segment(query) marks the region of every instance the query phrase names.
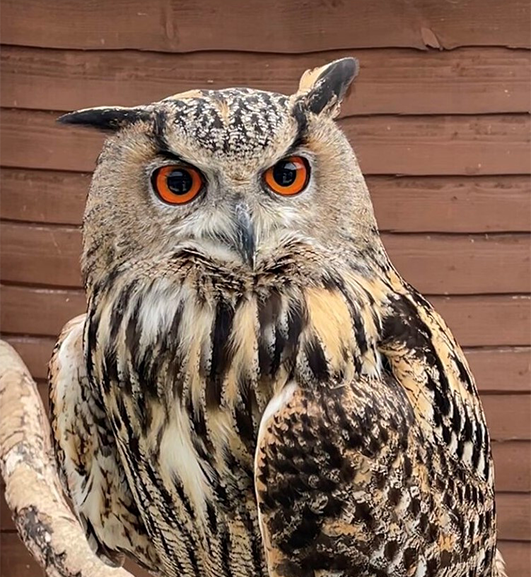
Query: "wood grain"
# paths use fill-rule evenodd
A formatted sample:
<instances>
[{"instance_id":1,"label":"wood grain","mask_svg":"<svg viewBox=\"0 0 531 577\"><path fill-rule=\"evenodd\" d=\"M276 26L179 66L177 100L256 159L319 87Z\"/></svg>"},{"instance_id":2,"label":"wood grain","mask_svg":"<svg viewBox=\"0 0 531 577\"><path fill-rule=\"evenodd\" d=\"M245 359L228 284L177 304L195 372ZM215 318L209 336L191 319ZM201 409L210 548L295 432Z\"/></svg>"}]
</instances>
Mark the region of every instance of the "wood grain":
<instances>
[{"instance_id":1,"label":"wood grain","mask_svg":"<svg viewBox=\"0 0 531 577\"><path fill-rule=\"evenodd\" d=\"M47 379L47 366L57 339L53 337L4 336L1 337L12 346L21 357L35 380L40 380Z\"/></svg>"},{"instance_id":2,"label":"wood grain","mask_svg":"<svg viewBox=\"0 0 531 577\"><path fill-rule=\"evenodd\" d=\"M531 296L492 295L481 296L430 297L430 300L449 325L462 347L501 346L531 346ZM0 289L0 326L3 333L33 336L57 336L66 322L86 310L85 295L80 289L59 290L3 285Z\"/></svg>"},{"instance_id":3,"label":"wood grain","mask_svg":"<svg viewBox=\"0 0 531 577\"><path fill-rule=\"evenodd\" d=\"M513 542L503 541L499 543L499 548L507 564L507 574L511 577L523 577L531 575L531 544L527 542Z\"/></svg>"},{"instance_id":4,"label":"wood grain","mask_svg":"<svg viewBox=\"0 0 531 577\"><path fill-rule=\"evenodd\" d=\"M530 494L531 488L531 444L526 441L512 441L507 442L492 442L492 449L495 465L495 483L498 491L518 492Z\"/></svg>"},{"instance_id":5,"label":"wood grain","mask_svg":"<svg viewBox=\"0 0 531 577\"><path fill-rule=\"evenodd\" d=\"M531 297L527 295L523 296L500 295L498 296L447 297L433 297L429 299L448 324L461 346L515 346L531 344Z\"/></svg>"},{"instance_id":6,"label":"wood grain","mask_svg":"<svg viewBox=\"0 0 531 577\"><path fill-rule=\"evenodd\" d=\"M392 261L402 276L424 294L431 295L440 294L523 293L531 291L531 277L529 239L529 235L504 235L500 236L474 235L435 235L383 234L382 239Z\"/></svg>"},{"instance_id":7,"label":"wood grain","mask_svg":"<svg viewBox=\"0 0 531 577\"><path fill-rule=\"evenodd\" d=\"M531 232L531 180L525 176L419 177L401 177L369 176L367 180L380 228L384 231L405 232L450 232L454 233L511 232ZM4 168L0 173L0 217L4 219L49 224L81 224L90 177L89 173L80 173Z\"/></svg>"},{"instance_id":8,"label":"wood grain","mask_svg":"<svg viewBox=\"0 0 531 577\"><path fill-rule=\"evenodd\" d=\"M5 44L40 46L60 48L107 49L129 48L174 52L186 52L198 50L227 50L296 53L330 49L393 46L403 46L423 49L486 45L520 47L529 47L529 3L525 0L469 0L465 2L441 2L437 0L395 0L391 8L388 0L374 0L357 4L355 9L347 2L331 2L323 0L313 2L272 0L268 2L228 0L220 4L214 0L153 0L148 4L143 0L98 0L88 3L80 3L73 0L49 0L45 3L35 0L3 0L1 38Z\"/></svg>"},{"instance_id":9,"label":"wood grain","mask_svg":"<svg viewBox=\"0 0 531 577\"><path fill-rule=\"evenodd\" d=\"M402 177L398 178L373 176L367 179L379 225L382 230L402 232L441 232L464 233L531 231L531 180L526 176L443 177Z\"/></svg>"},{"instance_id":10,"label":"wood grain","mask_svg":"<svg viewBox=\"0 0 531 577\"><path fill-rule=\"evenodd\" d=\"M485 393L512 392L520 393L524 392L531 393L531 350L523 347L517 348L510 348L466 349L465 353L480 390Z\"/></svg>"},{"instance_id":11,"label":"wood grain","mask_svg":"<svg viewBox=\"0 0 531 577\"><path fill-rule=\"evenodd\" d=\"M500 441L523 440L531 440L531 395L483 395L482 402L487 419L487 424L492 440Z\"/></svg>"},{"instance_id":12,"label":"wood grain","mask_svg":"<svg viewBox=\"0 0 531 577\"><path fill-rule=\"evenodd\" d=\"M385 234L381 237L394 264L406 280L428 295L441 294L522 293L531 291L531 255L529 249L529 235L521 234L495 236L481 235L449 235ZM30 225L12 222L2 222L0 226L0 252L2 260L1 279L9 282L68 287L82 287L79 265L81 250L81 232L79 228L49 225Z\"/></svg>"},{"instance_id":13,"label":"wood grain","mask_svg":"<svg viewBox=\"0 0 531 577\"><path fill-rule=\"evenodd\" d=\"M343 119L340 124L356 151L364 174L411 175L473 175L496 174L531 174L530 136L531 120L529 115L499 115L474 116L365 116ZM7 167L34 168L88 172L92 171L103 142L103 136L91 130L60 126L54 122L60 113L54 112L3 109L0 129L2 165Z\"/></svg>"},{"instance_id":14,"label":"wood grain","mask_svg":"<svg viewBox=\"0 0 531 577\"><path fill-rule=\"evenodd\" d=\"M0 577L45 577L45 572L40 568L19 538L17 533L0 533L0 549L3 553L0 557Z\"/></svg>"},{"instance_id":15,"label":"wood grain","mask_svg":"<svg viewBox=\"0 0 531 577\"><path fill-rule=\"evenodd\" d=\"M81 242L81 233L78 228L51 226L40 226L1 222L0 227L0 253L2 257L2 268L0 272L0 277L5 281L55 286L74 287L82 287L80 268Z\"/></svg>"},{"instance_id":16,"label":"wood grain","mask_svg":"<svg viewBox=\"0 0 531 577\"><path fill-rule=\"evenodd\" d=\"M81 225L90 178L90 174L3 168L0 172L0 217L4 219L42 223L72 224Z\"/></svg>"},{"instance_id":17,"label":"wood grain","mask_svg":"<svg viewBox=\"0 0 531 577\"><path fill-rule=\"evenodd\" d=\"M361 68L353 90L342 104L342 116L377 114L461 114L529 112L531 104L531 55L529 51L499 48L466 48L450 51L420 51L411 49L384 49L337 51L295 55L265 54L234 52L203 52L191 54L168 54L151 52L55 50L12 46L4 46L0 55L0 102L3 107L66 111L100 105L119 104L123 106L133 106L159 100L166 96L196 88L219 89L234 86L244 86L290 94L296 90L302 71L339 58L354 55L359 59Z\"/></svg>"},{"instance_id":18,"label":"wood grain","mask_svg":"<svg viewBox=\"0 0 531 577\"><path fill-rule=\"evenodd\" d=\"M25 287L7 286L0 286L0 325L2 332L29 335L57 336L66 322L86 310L86 302L84 293L80 290L62 290L40 289Z\"/></svg>"},{"instance_id":19,"label":"wood grain","mask_svg":"<svg viewBox=\"0 0 531 577\"><path fill-rule=\"evenodd\" d=\"M456 116L406 117L390 116L347 118L339 123L354 148L364 174L437 175L529 174L531 170L530 140L531 118L527 115L484 115L480 116Z\"/></svg>"},{"instance_id":20,"label":"wood grain","mask_svg":"<svg viewBox=\"0 0 531 577\"><path fill-rule=\"evenodd\" d=\"M475 377L480 391L485 394L496 393L522 393L531 392L531 349L524 347L506 348L464 349ZM35 379L47 379L47 364L50 358L55 341L53 337L8 336L3 336L15 349L23 359Z\"/></svg>"}]
</instances>

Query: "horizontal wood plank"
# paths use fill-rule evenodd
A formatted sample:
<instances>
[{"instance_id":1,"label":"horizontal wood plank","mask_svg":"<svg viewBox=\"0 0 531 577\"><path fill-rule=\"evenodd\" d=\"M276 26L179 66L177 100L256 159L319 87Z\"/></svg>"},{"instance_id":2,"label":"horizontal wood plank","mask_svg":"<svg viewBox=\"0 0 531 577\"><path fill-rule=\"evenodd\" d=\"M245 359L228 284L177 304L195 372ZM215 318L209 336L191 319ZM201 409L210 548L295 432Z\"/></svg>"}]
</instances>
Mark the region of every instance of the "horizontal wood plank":
<instances>
[{"instance_id":1,"label":"horizontal wood plank","mask_svg":"<svg viewBox=\"0 0 531 577\"><path fill-rule=\"evenodd\" d=\"M531 179L525 176L441 177L390 177L368 176L367 181L379 226L382 230L401 232L441 232L464 233L531 231Z\"/></svg>"},{"instance_id":2,"label":"horizontal wood plank","mask_svg":"<svg viewBox=\"0 0 531 577\"><path fill-rule=\"evenodd\" d=\"M495 483L498 491L503 491L519 493L529 493L531 490L531 444L527 441L507 441L503 442L492 442L492 449L495 466Z\"/></svg>"},{"instance_id":3,"label":"horizontal wood plank","mask_svg":"<svg viewBox=\"0 0 531 577\"><path fill-rule=\"evenodd\" d=\"M531 544L528 542L520 542L500 541L498 546L506 562L507 575L510 577L523 577L531 575Z\"/></svg>"},{"instance_id":4,"label":"horizontal wood plank","mask_svg":"<svg viewBox=\"0 0 531 577\"><path fill-rule=\"evenodd\" d=\"M302 0L264 2L228 0L221 4L213 0L154 0L148 4L142 0L98 0L88 3L80 3L73 0L49 0L45 3L35 0L3 0L1 32L3 43L60 48L108 49L132 48L173 52L186 52L198 50L232 50L292 53L344 48L395 46L436 49L478 45L529 47L529 3L525 0L469 0L465 2L441 2L437 0L396 0L391 9L388 0L375 0L358 4L354 12L350 3L321 1L309 3Z\"/></svg>"},{"instance_id":5,"label":"horizontal wood plank","mask_svg":"<svg viewBox=\"0 0 531 577\"><path fill-rule=\"evenodd\" d=\"M435 235L383 234L382 239L391 259L404 278L426 294L526 293L531 291L531 254L529 248L529 235L522 234L494 236L480 235ZM33 225L3 221L0 226L0 252L2 259L1 279L8 282L70 287L82 287L79 265L81 250L81 232L78 228L48 225Z\"/></svg>"},{"instance_id":6,"label":"horizontal wood plank","mask_svg":"<svg viewBox=\"0 0 531 577\"><path fill-rule=\"evenodd\" d=\"M522 296L501 295L497 296L443 297L433 297L429 299L450 327L461 346L515 346L531 344L531 296Z\"/></svg>"},{"instance_id":7,"label":"horizontal wood plank","mask_svg":"<svg viewBox=\"0 0 531 577\"><path fill-rule=\"evenodd\" d=\"M437 177L399 177L369 176L367 180L379 225L382 231L409 232L450 232L454 233L511 232L531 232L531 180L525 176ZM81 224L90 177L88 173L78 173L4 168L0 173L0 217L9 220L34 222L46 224Z\"/></svg>"},{"instance_id":8,"label":"horizontal wood plank","mask_svg":"<svg viewBox=\"0 0 531 577\"><path fill-rule=\"evenodd\" d=\"M86 311L86 299L82 290L64 290L36 289L27 287L7 286L0 286L0 328L2 332L26 335L39 335L56 337L68 320Z\"/></svg>"},{"instance_id":9,"label":"horizontal wood plank","mask_svg":"<svg viewBox=\"0 0 531 577\"><path fill-rule=\"evenodd\" d=\"M405 116L363 116L341 120L340 124L356 151L364 174L439 175L531 174L530 136L531 120L530 115L483 115L479 116L433 116L427 117ZM87 172L92 171L103 142L103 135L91 130L60 126L55 121L59 114L55 112L3 109L0 129L2 165L8 167L77 171Z\"/></svg>"},{"instance_id":10,"label":"horizontal wood plank","mask_svg":"<svg viewBox=\"0 0 531 577\"><path fill-rule=\"evenodd\" d=\"M382 239L393 263L404 278L425 294L457 294L520 293L531 292L531 277L529 239L528 235L487 236L433 235L399 235L383 234ZM497 270L497 274L493 275L493 270Z\"/></svg>"},{"instance_id":11,"label":"horizontal wood plank","mask_svg":"<svg viewBox=\"0 0 531 577\"><path fill-rule=\"evenodd\" d=\"M531 349L523 347L515 347L511 348L465 349L466 356L481 392L487 393L514 392L518 393L531 392Z\"/></svg>"},{"instance_id":12,"label":"horizontal wood plank","mask_svg":"<svg viewBox=\"0 0 531 577\"><path fill-rule=\"evenodd\" d=\"M502 295L480 296L431 297L430 300L449 325L462 347L497 346L531 346L531 324L530 311L531 297ZM86 310L86 303L83 290L58 290L2 285L0 293L0 329L5 333L32 336L57 336L67 321Z\"/></svg>"},{"instance_id":13,"label":"horizontal wood plank","mask_svg":"<svg viewBox=\"0 0 531 577\"><path fill-rule=\"evenodd\" d=\"M69 287L82 287L80 268L81 242L81 231L77 228L69 228L53 226L44 226L26 225L18 223L0 223L0 253L2 257L2 269L0 273L0 277L5 281Z\"/></svg>"},{"instance_id":14,"label":"horizontal wood plank","mask_svg":"<svg viewBox=\"0 0 531 577\"><path fill-rule=\"evenodd\" d=\"M480 116L446 116L416 117L381 116L348 118L338 122L356 151L363 174L435 175L529 174L531 170L530 140L531 130L531 119L529 115L484 115Z\"/></svg>"},{"instance_id":15,"label":"horizontal wood plank","mask_svg":"<svg viewBox=\"0 0 531 577\"><path fill-rule=\"evenodd\" d=\"M531 440L531 395L483 395L482 402L486 417L488 426L492 440L500 441L523 440Z\"/></svg>"},{"instance_id":16,"label":"horizontal wood plank","mask_svg":"<svg viewBox=\"0 0 531 577\"><path fill-rule=\"evenodd\" d=\"M53 337L7 336L3 334L2 338L14 348L27 366L34 379L40 380L47 379L47 366L57 339Z\"/></svg>"},{"instance_id":17,"label":"horizontal wood plank","mask_svg":"<svg viewBox=\"0 0 531 577\"><path fill-rule=\"evenodd\" d=\"M196 88L219 89L234 86L246 86L288 94L295 92L302 71L339 58L352 55L353 51L329 52L296 55L263 54L234 52L203 52L191 54L169 54L149 52L111 51L48 50L40 48L5 46L0 54L0 103L2 107L48 110L71 110L113 104L132 106L160 100L168 95ZM425 51L397 49L356 50L354 54L359 59L361 69L352 92L342 104L342 116L377 114L463 114L526 112L530 111L531 54L526 50L495 48L464 48L452 51Z\"/></svg>"},{"instance_id":18,"label":"horizontal wood plank","mask_svg":"<svg viewBox=\"0 0 531 577\"><path fill-rule=\"evenodd\" d=\"M3 168L0 172L0 217L4 219L33 222L81 225L91 174Z\"/></svg>"},{"instance_id":19,"label":"horizontal wood plank","mask_svg":"<svg viewBox=\"0 0 531 577\"><path fill-rule=\"evenodd\" d=\"M531 392L531 350L527 347L514 347L508 348L464 349L479 388L481 394L502 393L520 393ZM47 379L47 367L55 342L55 338L48 337L6 336L6 340L15 348L29 368L32 375L37 379Z\"/></svg>"},{"instance_id":20,"label":"horizontal wood plank","mask_svg":"<svg viewBox=\"0 0 531 577\"><path fill-rule=\"evenodd\" d=\"M45 577L45 572L40 568L16 533L0 533L0 549L2 554L0 556L0 577Z\"/></svg>"}]
</instances>

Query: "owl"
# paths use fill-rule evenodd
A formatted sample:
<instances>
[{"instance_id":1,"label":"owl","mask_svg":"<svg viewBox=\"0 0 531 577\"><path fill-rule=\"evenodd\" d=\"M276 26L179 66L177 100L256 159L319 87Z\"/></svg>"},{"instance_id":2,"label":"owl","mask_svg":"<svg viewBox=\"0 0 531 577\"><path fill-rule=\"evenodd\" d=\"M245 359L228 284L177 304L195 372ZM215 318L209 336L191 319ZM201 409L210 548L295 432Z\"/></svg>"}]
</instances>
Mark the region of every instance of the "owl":
<instances>
[{"instance_id":1,"label":"owl","mask_svg":"<svg viewBox=\"0 0 531 577\"><path fill-rule=\"evenodd\" d=\"M348 57L304 73L297 92L290 96L245 88L188 91L146 106L90 108L62 116L61 123L93 127L109 132L94 173L84 217L82 266L88 313L71 321L62 332L50 363L51 416L56 456L64 487L95 551L113 565L129 555L155 575L174 577L490 577L506 575L497 549L493 469L489 436L476 386L459 345L432 306L394 269L381 242L367 187L352 148L334 120L359 65Z\"/></svg>"}]
</instances>

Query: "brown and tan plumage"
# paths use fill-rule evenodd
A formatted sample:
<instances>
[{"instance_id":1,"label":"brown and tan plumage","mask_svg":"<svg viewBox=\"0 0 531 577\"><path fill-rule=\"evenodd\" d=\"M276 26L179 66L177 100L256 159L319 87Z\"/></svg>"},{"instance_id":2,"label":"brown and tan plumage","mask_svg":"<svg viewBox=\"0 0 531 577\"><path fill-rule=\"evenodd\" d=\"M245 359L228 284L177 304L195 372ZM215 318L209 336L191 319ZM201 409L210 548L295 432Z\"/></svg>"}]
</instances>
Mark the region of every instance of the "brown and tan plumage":
<instances>
[{"instance_id":1,"label":"brown and tan plumage","mask_svg":"<svg viewBox=\"0 0 531 577\"><path fill-rule=\"evenodd\" d=\"M84 221L83 269L88 301L88 314L67 325L52 358L50 375L53 430L64 482L94 547L111 562L128 553L159 575L186 577L370 577L493 577L505 575L497 552L492 463L488 431L474 381L458 344L431 305L400 277L389 261L380 239L367 189L352 149L332 119L358 67L353 59L344 59L304 74L298 92L290 96L245 89L188 92L145 107L92 109L65 115L63 122L94 126L111 131L95 170Z\"/></svg>"}]
</instances>

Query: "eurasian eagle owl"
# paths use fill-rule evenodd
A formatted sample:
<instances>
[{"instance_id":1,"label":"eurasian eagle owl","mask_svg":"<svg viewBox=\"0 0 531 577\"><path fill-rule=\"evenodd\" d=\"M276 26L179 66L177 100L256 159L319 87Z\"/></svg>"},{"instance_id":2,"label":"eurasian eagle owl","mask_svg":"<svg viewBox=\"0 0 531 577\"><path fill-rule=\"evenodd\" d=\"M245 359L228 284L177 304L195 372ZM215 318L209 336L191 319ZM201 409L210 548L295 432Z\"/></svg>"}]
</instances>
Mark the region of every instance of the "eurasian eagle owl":
<instances>
[{"instance_id":1,"label":"eurasian eagle owl","mask_svg":"<svg viewBox=\"0 0 531 577\"><path fill-rule=\"evenodd\" d=\"M111 562L119 562L125 552L157 575L181 577L428 577L490 577L502 574L502 561L497 555L492 462L489 437L473 377L453 335L427 301L401 278L388 259L379 235L368 192L352 148L334 121L347 88L357 74L357 62L349 57L303 74L297 93L290 96L245 88L189 91L146 106L87 109L65 115L61 122L95 127L112 132L97 162L85 212L82 265L88 302L87 314L66 325L51 362L51 407L57 456L67 491L95 549Z\"/></svg>"}]
</instances>

